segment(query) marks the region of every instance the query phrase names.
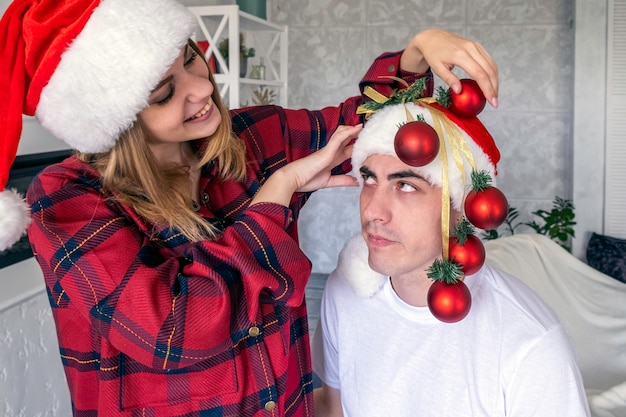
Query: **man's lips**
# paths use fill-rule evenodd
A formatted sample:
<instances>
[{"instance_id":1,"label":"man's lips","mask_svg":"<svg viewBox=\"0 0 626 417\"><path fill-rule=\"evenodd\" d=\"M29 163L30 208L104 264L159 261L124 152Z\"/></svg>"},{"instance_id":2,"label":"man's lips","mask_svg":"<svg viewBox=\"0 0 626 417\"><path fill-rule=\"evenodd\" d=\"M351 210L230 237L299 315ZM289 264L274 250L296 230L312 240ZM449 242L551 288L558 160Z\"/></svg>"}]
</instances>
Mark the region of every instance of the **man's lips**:
<instances>
[{"instance_id":1,"label":"man's lips","mask_svg":"<svg viewBox=\"0 0 626 417\"><path fill-rule=\"evenodd\" d=\"M387 238L381 235L377 234L375 234L367 233L367 240L370 245L378 247L385 247L390 245L394 243L394 241Z\"/></svg>"}]
</instances>

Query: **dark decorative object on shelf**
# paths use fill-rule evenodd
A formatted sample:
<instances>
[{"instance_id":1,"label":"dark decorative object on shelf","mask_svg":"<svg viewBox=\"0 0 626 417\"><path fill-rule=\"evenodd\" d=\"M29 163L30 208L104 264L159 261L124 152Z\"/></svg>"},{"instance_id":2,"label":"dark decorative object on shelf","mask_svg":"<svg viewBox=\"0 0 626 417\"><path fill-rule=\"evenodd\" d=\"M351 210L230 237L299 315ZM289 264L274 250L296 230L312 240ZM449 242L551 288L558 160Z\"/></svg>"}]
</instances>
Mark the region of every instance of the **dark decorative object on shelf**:
<instances>
[{"instance_id":1,"label":"dark decorative object on shelf","mask_svg":"<svg viewBox=\"0 0 626 417\"><path fill-rule=\"evenodd\" d=\"M247 70L247 59L255 56L255 48L249 48L245 46L243 34L240 34L240 40L239 38L240 48L240 72L239 76L243 78L246 74ZM229 39L224 37L218 45L218 50L226 62L228 63L229 51ZM222 71L218 70L220 72Z\"/></svg>"},{"instance_id":2,"label":"dark decorative object on shelf","mask_svg":"<svg viewBox=\"0 0 626 417\"><path fill-rule=\"evenodd\" d=\"M266 0L237 0L237 5L239 5L241 11L251 14L258 17L262 19L266 19L266 15L267 9Z\"/></svg>"},{"instance_id":3,"label":"dark decorative object on shelf","mask_svg":"<svg viewBox=\"0 0 626 417\"><path fill-rule=\"evenodd\" d=\"M47 166L61 161L72 154L72 150L66 150L62 151L57 151L17 156L11 168L6 189L12 188L16 189L24 196L28 187L36 175ZM29 258L33 256L27 236L25 234L17 243L7 250L0 252L0 269L12 265Z\"/></svg>"}]
</instances>

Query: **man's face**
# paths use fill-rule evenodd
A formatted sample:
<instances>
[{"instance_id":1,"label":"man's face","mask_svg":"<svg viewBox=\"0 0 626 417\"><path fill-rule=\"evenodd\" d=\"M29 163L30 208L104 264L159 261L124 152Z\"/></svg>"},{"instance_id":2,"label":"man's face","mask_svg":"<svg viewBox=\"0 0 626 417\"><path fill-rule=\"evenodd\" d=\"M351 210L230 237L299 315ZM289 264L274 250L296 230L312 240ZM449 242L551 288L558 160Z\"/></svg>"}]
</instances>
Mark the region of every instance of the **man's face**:
<instances>
[{"instance_id":1,"label":"man's face","mask_svg":"<svg viewBox=\"0 0 626 417\"><path fill-rule=\"evenodd\" d=\"M366 159L360 170L364 181L364 185L360 195L360 208L362 232L369 250L369 263L371 268L380 273L396 278L403 276L414 278L421 276L426 277L426 270L436 258L440 258L442 253L441 226L442 217L441 188L432 186L418 174L415 168L405 164L394 156L373 154Z\"/></svg>"}]
</instances>

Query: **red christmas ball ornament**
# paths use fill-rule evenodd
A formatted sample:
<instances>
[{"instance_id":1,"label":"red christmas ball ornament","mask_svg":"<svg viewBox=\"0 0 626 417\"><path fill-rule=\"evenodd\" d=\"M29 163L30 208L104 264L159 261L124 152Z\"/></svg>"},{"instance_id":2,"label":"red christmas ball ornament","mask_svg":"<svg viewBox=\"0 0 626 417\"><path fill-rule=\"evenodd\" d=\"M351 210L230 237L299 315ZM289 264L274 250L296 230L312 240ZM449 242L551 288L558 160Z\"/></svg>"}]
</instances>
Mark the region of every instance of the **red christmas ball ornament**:
<instances>
[{"instance_id":1,"label":"red christmas ball ornament","mask_svg":"<svg viewBox=\"0 0 626 417\"><path fill-rule=\"evenodd\" d=\"M402 125L395 135L394 144L394 149L399 159L407 165L418 167L426 165L435 159L438 155L440 143L437 133L428 123L421 121L413 121Z\"/></svg>"},{"instance_id":2,"label":"red christmas ball ornament","mask_svg":"<svg viewBox=\"0 0 626 417\"><path fill-rule=\"evenodd\" d=\"M464 275L471 275L475 273L483 266L486 255L484 246L481 240L474 235L467 235L462 245L457 237L451 237L449 241L449 259L454 262L460 264Z\"/></svg>"},{"instance_id":3,"label":"red christmas ball ornament","mask_svg":"<svg viewBox=\"0 0 626 417\"><path fill-rule=\"evenodd\" d=\"M427 301L429 309L434 316L441 321L448 323L452 323L460 321L469 313L471 306L471 293L465 284L460 280L453 284L449 284L443 281L435 281L429 289L427 296Z\"/></svg>"},{"instance_id":4,"label":"red christmas ball ornament","mask_svg":"<svg viewBox=\"0 0 626 417\"><path fill-rule=\"evenodd\" d=\"M462 88L461 92L457 94L454 91L450 90L450 105L449 109L455 114L460 117L467 118L472 118L477 116L484 108L486 103L486 99L482 91L475 80L466 78L460 80Z\"/></svg>"},{"instance_id":5,"label":"red christmas ball ornament","mask_svg":"<svg viewBox=\"0 0 626 417\"><path fill-rule=\"evenodd\" d=\"M497 188L490 186L480 191L471 190L466 197L464 205L465 215L470 222L477 227L484 230L490 230L495 229L503 223L507 216L508 212L508 202L504 194Z\"/></svg>"}]
</instances>

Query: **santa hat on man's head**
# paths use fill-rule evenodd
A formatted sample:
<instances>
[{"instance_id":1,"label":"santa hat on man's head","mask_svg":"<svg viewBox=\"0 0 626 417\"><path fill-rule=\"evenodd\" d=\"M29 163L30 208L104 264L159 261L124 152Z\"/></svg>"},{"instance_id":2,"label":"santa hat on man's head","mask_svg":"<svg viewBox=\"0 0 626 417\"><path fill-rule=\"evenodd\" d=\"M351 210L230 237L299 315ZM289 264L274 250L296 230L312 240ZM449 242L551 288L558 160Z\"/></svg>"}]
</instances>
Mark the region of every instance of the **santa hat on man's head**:
<instances>
[{"instance_id":1,"label":"santa hat on man's head","mask_svg":"<svg viewBox=\"0 0 626 417\"><path fill-rule=\"evenodd\" d=\"M17 193L5 189L10 169L16 155L22 128L22 114L35 116L46 129L78 151L93 153L105 152L113 147L119 135L133 124L138 113L147 106L148 97L179 54L181 49L196 29L196 17L175 0L76 0L69 2L54 0L13 0L0 23L0 250L6 249L21 237L29 221L27 205Z\"/></svg>"},{"instance_id":2,"label":"santa hat on man's head","mask_svg":"<svg viewBox=\"0 0 626 417\"><path fill-rule=\"evenodd\" d=\"M471 177L472 170L485 171L493 178L495 178L497 163L501 156L492 137L478 118L461 118L432 100L424 100L417 103L411 102L386 105L376 112L367 120L354 145L352 156L353 175L361 181L360 169L369 155L376 154L396 156L395 140L397 131L411 119L418 120L422 119L436 130L442 145L438 155L428 164L412 168L425 178L432 185L442 187L444 175L447 176L452 207L462 211L464 196L472 186ZM442 170L442 153L446 149L447 171Z\"/></svg>"}]
</instances>

